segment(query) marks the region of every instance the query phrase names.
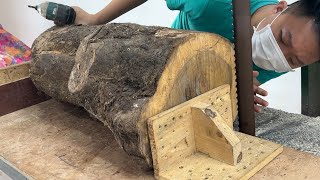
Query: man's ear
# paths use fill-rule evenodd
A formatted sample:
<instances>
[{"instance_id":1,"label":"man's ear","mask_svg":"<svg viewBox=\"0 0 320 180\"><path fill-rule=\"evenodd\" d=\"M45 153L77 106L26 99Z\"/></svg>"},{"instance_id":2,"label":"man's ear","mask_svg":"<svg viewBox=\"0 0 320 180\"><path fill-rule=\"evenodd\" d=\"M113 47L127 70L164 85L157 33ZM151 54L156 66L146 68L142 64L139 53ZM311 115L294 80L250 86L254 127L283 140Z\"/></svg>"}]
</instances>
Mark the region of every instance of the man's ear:
<instances>
[{"instance_id":1,"label":"man's ear","mask_svg":"<svg viewBox=\"0 0 320 180\"><path fill-rule=\"evenodd\" d=\"M274 7L273 12L275 14L276 14L280 12L281 12L288 7L288 5L286 1L281 1Z\"/></svg>"}]
</instances>

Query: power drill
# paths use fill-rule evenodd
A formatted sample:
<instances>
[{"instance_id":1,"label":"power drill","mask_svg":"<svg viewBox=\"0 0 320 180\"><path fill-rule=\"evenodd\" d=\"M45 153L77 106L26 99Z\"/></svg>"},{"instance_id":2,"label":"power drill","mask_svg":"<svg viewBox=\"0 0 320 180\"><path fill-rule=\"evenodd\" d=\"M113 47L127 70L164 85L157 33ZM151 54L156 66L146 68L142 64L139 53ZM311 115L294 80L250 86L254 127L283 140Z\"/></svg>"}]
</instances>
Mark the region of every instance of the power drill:
<instances>
[{"instance_id":1,"label":"power drill","mask_svg":"<svg viewBox=\"0 0 320 180\"><path fill-rule=\"evenodd\" d=\"M42 16L49 20L51 20L59 24L73 24L75 20L76 16L76 12L75 11L72 7L61 4L50 2L44 2L39 5L35 6L29 6L27 7L32 8L38 11L41 15Z\"/></svg>"}]
</instances>

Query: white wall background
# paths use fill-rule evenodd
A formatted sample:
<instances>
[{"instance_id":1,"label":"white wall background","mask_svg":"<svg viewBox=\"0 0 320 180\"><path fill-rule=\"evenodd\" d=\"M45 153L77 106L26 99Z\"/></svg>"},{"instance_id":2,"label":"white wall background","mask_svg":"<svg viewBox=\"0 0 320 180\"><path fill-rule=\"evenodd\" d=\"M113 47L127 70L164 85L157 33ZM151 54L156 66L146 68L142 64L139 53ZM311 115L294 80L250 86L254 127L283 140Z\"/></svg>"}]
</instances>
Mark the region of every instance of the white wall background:
<instances>
[{"instance_id":1,"label":"white wall background","mask_svg":"<svg viewBox=\"0 0 320 180\"><path fill-rule=\"evenodd\" d=\"M2 0L0 8L0 23L3 27L16 36L28 45L31 46L34 39L45 30L53 25L53 23L44 19L34 10L27 8L27 5L37 5L45 0L6 0ZM295 71L297 72L289 73L264 84L262 87L269 91L269 95L266 99L268 100L271 107L294 113L300 113L301 106L300 69ZM115 20L114 22L131 22L146 25L156 25L169 27L173 21L177 13L169 10L167 8L164 0L149 0L148 2L130 12ZM95 13L102 9L107 4L112 0L51 0L51 1L69 5L78 6L91 13ZM297 0L287 0L288 4Z\"/></svg>"}]
</instances>

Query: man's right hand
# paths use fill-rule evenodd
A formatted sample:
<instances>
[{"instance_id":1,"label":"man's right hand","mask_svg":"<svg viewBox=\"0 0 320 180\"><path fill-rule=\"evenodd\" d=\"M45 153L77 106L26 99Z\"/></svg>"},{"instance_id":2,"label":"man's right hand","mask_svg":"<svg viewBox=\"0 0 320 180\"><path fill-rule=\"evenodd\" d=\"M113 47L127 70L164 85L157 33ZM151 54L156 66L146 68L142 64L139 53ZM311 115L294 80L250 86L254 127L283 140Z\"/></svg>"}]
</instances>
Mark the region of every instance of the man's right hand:
<instances>
[{"instance_id":1,"label":"man's right hand","mask_svg":"<svg viewBox=\"0 0 320 180\"><path fill-rule=\"evenodd\" d=\"M110 22L123 14L140 5L147 1L145 0L127 0L129 1L123 0L112 0L107 6L97 13L93 15L88 13L79 7L73 7L76 13L76 18L74 24L92 25L96 25L105 24ZM56 25L64 25L58 22L55 22Z\"/></svg>"},{"instance_id":2,"label":"man's right hand","mask_svg":"<svg viewBox=\"0 0 320 180\"><path fill-rule=\"evenodd\" d=\"M261 106L266 107L268 106L268 102L257 95L257 94L261 96L267 96L268 94L269 93L265 90L259 87L260 85L256 78L259 74L259 72L257 71L253 71L253 84L254 100L254 108L255 112L256 112L260 113L262 109Z\"/></svg>"},{"instance_id":3,"label":"man's right hand","mask_svg":"<svg viewBox=\"0 0 320 180\"><path fill-rule=\"evenodd\" d=\"M95 23L95 19L94 15L88 13L79 7L75 6L73 7L71 7L75 10L76 14L76 18L74 24L79 25L79 24L86 25L94 25Z\"/></svg>"}]
</instances>

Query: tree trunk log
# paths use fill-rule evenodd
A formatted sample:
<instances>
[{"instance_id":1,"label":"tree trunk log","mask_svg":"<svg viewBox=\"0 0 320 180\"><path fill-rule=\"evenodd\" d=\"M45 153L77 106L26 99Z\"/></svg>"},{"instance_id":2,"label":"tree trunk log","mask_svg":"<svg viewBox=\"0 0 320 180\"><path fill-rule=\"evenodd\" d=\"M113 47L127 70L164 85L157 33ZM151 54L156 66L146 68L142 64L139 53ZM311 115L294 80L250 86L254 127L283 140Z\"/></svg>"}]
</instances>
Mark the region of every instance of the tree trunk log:
<instances>
[{"instance_id":1,"label":"tree trunk log","mask_svg":"<svg viewBox=\"0 0 320 180\"><path fill-rule=\"evenodd\" d=\"M160 27L148 27L132 24L109 24L101 26L79 26L53 27L37 38L32 47L33 59L31 67L31 78L38 88L54 98L83 107L93 116L109 127L114 134L117 141L128 154L143 158L148 165L152 167L152 161L146 121L150 117L221 85L228 83L231 87L231 95L233 110L233 115L225 115L232 123L237 113L234 53L233 46L225 39L217 35L206 33L176 30Z\"/></svg>"}]
</instances>

